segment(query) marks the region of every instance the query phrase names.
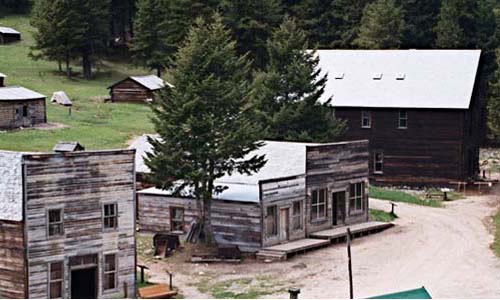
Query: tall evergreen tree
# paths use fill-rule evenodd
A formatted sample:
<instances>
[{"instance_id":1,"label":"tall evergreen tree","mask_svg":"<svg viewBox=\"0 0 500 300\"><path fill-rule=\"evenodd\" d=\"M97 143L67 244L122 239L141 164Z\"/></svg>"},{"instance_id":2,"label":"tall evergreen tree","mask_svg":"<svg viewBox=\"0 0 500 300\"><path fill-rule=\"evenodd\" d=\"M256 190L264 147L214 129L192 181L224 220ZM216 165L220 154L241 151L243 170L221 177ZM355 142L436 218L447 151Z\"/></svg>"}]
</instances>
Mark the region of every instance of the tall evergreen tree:
<instances>
[{"instance_id":1,"label":"tall evergreen tree","mask_svg":"<svg viewBox=\"0 0 500 300\"><path fill-rule=\"evenodd\" d=\"M432 48L435 38L434 28L436 25L440 9L441 0L427 0L423 1L419 0L400 0L401 6L405 16L405 25L406 23L402 46L404 48Z\"/></svg>"},{"instance_id":2,"label":"tall evergreen tree","mask_svg":"<svg viewBox=\"0 0 500 300\"><path fill-rule=\"evenodd\" d=\"M176 68L172 72L174 88L167 88L153 107L154 113L153 123L162 140L149 139L153 146L153 151L145 161L152 171L151 180L160 188L172 188L176 193L186 189L192 190L193 196L201 202L202 208L204 235L209 242L212 236L210 216L212 195L223 190L224 186L218 186L213 182L222 176L236 172L249 174L258 170L265 162L263 157L257 156L245 159L245 156L262 145L258 140L260 131L252 116L253 110L248 99L249 95L249 65L245 57L239 57L236 53L236 43L231 40L230 32L223 26L221 16L215 15L211 24L207 24L200 18L189 32L185 44L179 50L175 57Z\"/></svg>"},{"instance_id":3,"label":"tall evergreen tree","mask_svg":"<svg viewBox=\"0 0 500 300\"><path fill-rule=\"evenodd\" d=\"M358 35L354 42L358 46L361 48L374 49L384 49L397 48L401 45L403 34L405 27L404 17L401 8L396 4L395 0L376 0L376 1L367 5L364 10Z\"/></svg>"},{"instance_id":4,"label":"tall evergreen tree","mask_svg":"<svg viewBox=\"0 0 500 300\"><path fill-rule=\"evenodd\" d=\"M488 114L488 118L487 122L489 130L496 140L500 140L500 69L497 69L489 85L489 95L487 107ZM497 56L497 64L500 64L500 50L498 48L496 58Z\"/></svg>"},{"instance_id":5,"label":"tall evergreen tree","mask_svg":"<svg viewBox=\"0 0 500 300\"><path fill-rule=\"evenodd\" d=\"M279 140L326 142L335 140L344 130L345 124L333 118L332 112L327 103L320 103L320 99L324 92L327 76L320 75L321 71L318 67L319 59L314 51L310 53L306 33L302 30L298 29L294 19L286 18L280 27L272 35L266 46L271 60L265 71L257 75L254 91L256 106L261 122L266 125L266 138Z\"/></svg>"},{"instance_id":6,"label":"tall evergreen tree","mask_svg":"<svg viewBox=\"0 0 500 300\"><path fill-rule=\"evenodd\" d=\"M133 34L133 20L136 10L136 0L111 0L110 5L110 32L112 40L112 45L119 44L124 44L130 42L131 38Z\"/></svg>"},{"instance_id":7,"label":"tall evergreen tree","mask_svg":"<svg viewBox=\"0 0 500 300\"><path fill-rule=\"evenodd\" d=\"M244 0L222 0L221 7L226 24L233 32L238 42L237 47L238 53L241 55L249 53L249 58L252 60L254 68L261 69L266 65L268 59L265 47L267 39L268 39L272 30L280 24L282 18L281 13L281 6L279 0L256 0L252 1Z\"/></svg>"},{"instance_id":8,"label":"tall evergreen tree","mask_svg":"<svg viewBox=\"0 0 500 300\"><path fill-rule=\"evenodd\" d=\"M466 48L466 46L469 42L462 27L463 20L465 16L462 12L463 7L460 4L461 0L443 0L439 15L437 24L434 30L436 34L435 46L439 48Z\"/></svg>"}]
</instances>

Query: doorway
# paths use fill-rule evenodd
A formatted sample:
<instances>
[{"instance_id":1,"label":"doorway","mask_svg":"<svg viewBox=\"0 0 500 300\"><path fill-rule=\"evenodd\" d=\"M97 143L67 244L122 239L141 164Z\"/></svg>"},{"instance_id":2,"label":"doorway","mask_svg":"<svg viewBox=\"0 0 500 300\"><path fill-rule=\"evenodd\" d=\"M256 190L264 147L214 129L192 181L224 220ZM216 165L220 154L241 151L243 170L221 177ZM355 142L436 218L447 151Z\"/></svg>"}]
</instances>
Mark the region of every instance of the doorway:
<instances>
[{"instance_id":1,"label":"doorway","mask_svg":"<svg viewBox=\"0 0 500 300\"><path fill-rule=\"evenodd\" d=\"M346 223L345 222L345 210L346 194L345 190L340 192L336 192L332 193L332 225L334 226L338 225Z\"/></svg>"},{"instance_id":2,"label":"doorway","mask_svg":"<svg viewBox=\"0 0 500 300\"><path fill-rule=\"evenodd\" d=\"M280 216L279 218L280 222L279 231L279 235L280 241L288 241L289 237L289 208L283 208L281 209L280 210Z\"/></svg>"},{"instance_id":3,"label":"doorway","mask_svg":"<svg viewBox=\"0 0 500 300\"><path fill-rule=\"evenodd\" d=\"M97 299L97 270L96 266L91 268L71 270L71 299Z\"/></svg>"}]
</instances>

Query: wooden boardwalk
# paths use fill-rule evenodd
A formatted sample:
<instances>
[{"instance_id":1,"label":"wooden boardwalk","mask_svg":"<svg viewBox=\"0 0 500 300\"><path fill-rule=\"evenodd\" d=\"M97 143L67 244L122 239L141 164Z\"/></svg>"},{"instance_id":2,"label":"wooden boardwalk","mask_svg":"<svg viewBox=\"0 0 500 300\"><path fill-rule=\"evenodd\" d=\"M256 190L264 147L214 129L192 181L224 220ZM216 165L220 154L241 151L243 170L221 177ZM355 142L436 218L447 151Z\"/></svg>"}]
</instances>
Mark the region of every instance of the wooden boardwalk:
<instances>
[{"instance_id":1,"label":"wooden boardwalk","mask_svg":"<svg viewBox=\"0 0 500 300\"><path fill-rule=\"evenodd\" d=\"M312 238L328 240L332 240L341 238L345 238L347 235L347 228L349 227L353 236L360 235L368 234L376 232L392 227L393 223L369 221L371 222L366 222L347 226L343 226L325 230L316 232L309 234L309 237Z\"/></svg>"}]
</instances>

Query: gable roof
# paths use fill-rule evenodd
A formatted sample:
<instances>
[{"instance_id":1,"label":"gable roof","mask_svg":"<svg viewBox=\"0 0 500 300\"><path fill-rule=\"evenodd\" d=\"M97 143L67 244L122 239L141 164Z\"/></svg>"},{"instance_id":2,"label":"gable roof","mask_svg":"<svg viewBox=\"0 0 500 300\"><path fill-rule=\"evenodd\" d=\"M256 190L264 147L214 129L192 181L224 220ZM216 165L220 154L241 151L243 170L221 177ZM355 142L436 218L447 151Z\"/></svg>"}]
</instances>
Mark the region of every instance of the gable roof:
<instances>
[{"instance_id":1,"label":"gable roof","mask_svg":"<svg viewBox=\"0 0 500 300\"><path fill-rule=\"evenodd\" d=\"M9 34L19 34L21 33L9 27L1 27L0 25L0 33Z\"/></svg>"},{"instance_id":2,"label":"gable roof","mask_svg":"<svg viewBox=\"0 0 500 300\"><path fill-rule=\"evenodd\" d=\"M63 141L56 144L53 149L54 152L70 152L81 151L85 151L85 147L83 146L78 142L74 141L68 142Z\"/></svg>"},{"instance_id":3,"label":"gable roof","mask_svg":"<svg viewBox=\"0 0 500 300\"><path fill-rule=\"evenodd\" d=\"M322 99L323 103L332 97L331 106L336 107L396 108L464 109L469 108L478 70L481 51L477 50L317 50L320 60L319 65L323 74L328 73L328 81Z\"/></svg>"},{"instance_id":4,"label":"gable roof","mask_svg":"<svg viewBox=\"0 0 500 300\"><path fill-rule=\"evenodd\" d=\"M108 87L108 88L112 88L122 82L128 79L130 79L148 89L152 91L161 89L167 85L170 87L174 86L155 75L145 75L143 76L130 76L124 79L119 81Z\"/></svg>"},{"instance_id":5,"label":"gable roof","mask_svg":"<svg viewBox=\"0 0 500 300\"><path fill-rule=\"evenodd\" d=\"M14 86L10 87L0 87L0 101L5 100L3 101L16 100L29 100L45 98L46 96L36 92L23 87L17 87Z\"/></svg>"}]
</instances>

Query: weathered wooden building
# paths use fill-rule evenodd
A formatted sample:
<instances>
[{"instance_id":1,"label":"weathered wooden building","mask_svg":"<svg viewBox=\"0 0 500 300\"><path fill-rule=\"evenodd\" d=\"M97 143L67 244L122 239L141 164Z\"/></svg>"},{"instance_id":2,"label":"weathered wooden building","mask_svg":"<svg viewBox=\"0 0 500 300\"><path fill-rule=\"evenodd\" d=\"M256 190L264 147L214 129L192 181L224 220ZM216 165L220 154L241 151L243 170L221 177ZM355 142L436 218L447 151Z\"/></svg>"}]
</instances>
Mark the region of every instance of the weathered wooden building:
<instances>
[{"instance_id":1,"label":"weathered wooden building","mask_svg":"<svg viewBox=\"0 0 500 300\"><path fill-rule=\"evenodd\" d=\"M51 153L32 154L0 151L0 298L110 298L135 297L135 269L136 265L135 242L135 203L134 150L113 150L109 151Z\"/></svg>"},{"instance_id":2,"label":"weathered wooden building","mask_svg":"<svg viewBox=\"0 0 500 300\"><path fill-rule=\"evenodd\" d=\"M130 76L114 84L109 87L111 100L113 102L150 102L154 101L155 93L169 84L162 79L154 75L148 75L144 76Z\"/></svg>"},{"instance_id":3,"label":"weathered wooden building","mask_svg":"<svg viewBox=\"0 0 500 300\"><path fill-rule=\"evenodd\" d=\"M6 44L18 41L22 40L21 39L21 33L11 28L7 27L1 27L0 25L0 44Z\"/></svg>"},{"instance_id":4,"label":"weathered wooden building","mask_svg":"<svg viewBox=\"0 0 500 300\"><path fill-rule=\"evenodd\" d=\"M5 75L0 74L0 130L6 130L24 127L31 127L38 124L47 122L46 111L46 97L43 95L28 89L14 86L6 87L4 84Z\"/></svg>"},{"instance_id":5,"label":"weathered wooden building","mask_svg":"<svg viewBox=\"0 0 500 300\"><path fill-rule=\"evenodd\" d=\"M481 52L477 50L319 50L321 71L328 73L328 80L325 91L325 99L332 97L331 104L334 108L336 117L347 121L348 128L344 136L345 140L369 139L370 143L370 179L372 183L384 185L436 186L447 185L455 181L466 181L474 178L478 172L479 149L485 126L484 104L480 92L478 76Z\"/></svg>"},{"instance_id":6,"label":"weathered wooden building","mask_svg":"<svg viewBox=\"0 0 500 300\"><path fill-rule=\"evenodd\" d=\"M248 156L266 154L267 163L260 171L252 175L234 174L220 178L215 184L226 188L222 193L214 195L211 214L211 220L216 241L221 245L238 245L242 251L256 251L260 248L303 238L314 232L342 225L368 221L368 141L357 141L328 144L312 144L266 141L265 145ZM160 190L153 187L138 192L138 225L142 231L155 231L186 230L192 221L200 217L200 204L192 198L188 191L181 197L173 197L170 191ZM146 173L150 170L142 169Z\"/></svg>"}]
</instances>

